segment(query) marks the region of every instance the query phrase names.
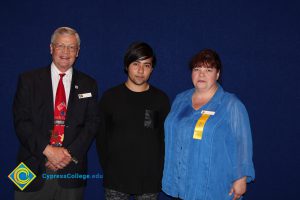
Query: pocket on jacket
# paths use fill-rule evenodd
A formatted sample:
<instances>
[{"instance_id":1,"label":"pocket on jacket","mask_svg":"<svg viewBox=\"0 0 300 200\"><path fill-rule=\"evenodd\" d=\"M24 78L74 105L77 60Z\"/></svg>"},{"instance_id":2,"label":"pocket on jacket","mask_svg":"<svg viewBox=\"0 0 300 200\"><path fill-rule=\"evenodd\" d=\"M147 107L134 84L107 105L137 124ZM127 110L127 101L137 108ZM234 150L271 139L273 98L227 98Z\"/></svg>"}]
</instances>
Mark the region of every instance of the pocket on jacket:
<instances>
[{"instance_id":1,"label":"pocket on jacket","mask_svg":"<svg viewBox=\"0 0 300 200\"><path fill-rule=\"evenodd\" d=\"M144 122L144 126L145 128L149 128L153 129L158 127L158 119L159 115L158 111L152 110L150 110L146 109L145 112Z\"/></svg>"}]
</instances>

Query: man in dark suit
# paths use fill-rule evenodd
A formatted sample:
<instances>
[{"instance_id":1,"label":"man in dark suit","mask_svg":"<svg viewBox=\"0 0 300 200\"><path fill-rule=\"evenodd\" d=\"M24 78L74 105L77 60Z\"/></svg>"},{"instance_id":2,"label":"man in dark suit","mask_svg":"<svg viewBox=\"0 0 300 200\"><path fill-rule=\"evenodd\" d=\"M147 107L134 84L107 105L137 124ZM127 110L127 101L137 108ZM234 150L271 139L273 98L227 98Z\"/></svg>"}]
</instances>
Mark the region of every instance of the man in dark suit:
<instances>
[{"instance_id":1,"label":"man in dark suit","mask_svg":"<svg viewBox=\"0 0 300 200\"><path fill-rule=\"evenodd\" d=\"M95 80L73 68L74 64L79 53L80 45L80 39L78 34L74 29L67 27L61 27L54 31L51 39L50 50L53 61L50 66L21 74L19 78L18 86L13 105L14 121L15 130L20 142L20 150L18 156L18 163L24 162L37 177L22 191L16 188L15 197L16 200L22 199L65 200L79 200L83 199L84 186L86 185L86 180L62 175L73 174L86 174L87 170L87 152L94 137L99 123L97 111L97 97L98 93L97 84ZM59 179L46 180L45 174L52 174L61 175Z\"/></svg>"}]
</instances>

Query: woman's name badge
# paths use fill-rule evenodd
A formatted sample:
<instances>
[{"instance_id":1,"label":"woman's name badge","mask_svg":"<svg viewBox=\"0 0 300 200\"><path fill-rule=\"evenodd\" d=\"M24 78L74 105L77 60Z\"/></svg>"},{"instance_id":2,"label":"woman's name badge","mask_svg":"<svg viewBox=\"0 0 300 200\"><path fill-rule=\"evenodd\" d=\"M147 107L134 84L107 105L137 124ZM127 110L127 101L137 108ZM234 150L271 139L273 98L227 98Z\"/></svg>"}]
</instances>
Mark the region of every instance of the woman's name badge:
<instances>
[{"instance_id":1,"label":"woman's name badge","mask_svg":"<svg viewBox=\"0 0 300 200\"><path fill-rule=\"evenodd\" d=\"M214 115L216 113L213 111L202 110L201 113L202 114Z\"/></svg>"},{"instance_id":2,"label":"woman's name badge","mask_svg":"<svg viewBox=\"0 0 300 200\"><path fill-rule=\"evenodd\" d=\"M193 139L197 139L200 140L202 139L203 131L205 125L210 116L215 114L215 112L214 111L210 111L202 110L201 113L202 114L198 121L197 121L194 131Z\"/></svg>"}]
</instances>

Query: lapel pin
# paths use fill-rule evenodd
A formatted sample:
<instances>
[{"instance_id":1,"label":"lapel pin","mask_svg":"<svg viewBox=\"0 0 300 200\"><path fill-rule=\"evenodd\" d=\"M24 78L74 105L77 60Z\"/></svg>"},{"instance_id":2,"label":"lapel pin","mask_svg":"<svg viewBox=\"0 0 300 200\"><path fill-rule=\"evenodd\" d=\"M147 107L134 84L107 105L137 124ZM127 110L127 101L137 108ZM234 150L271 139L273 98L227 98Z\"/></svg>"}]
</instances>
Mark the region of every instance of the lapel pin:
<instances>
[{"instance_id":1,"label":"lapel pin","mask_svg":"<svg viewBox=\"0 0 300 200\"><path fill-rule=\"evenodd\" d=\"M78 85L75 85L75 89L78 89Z\"/></svg>"}]
</instances>

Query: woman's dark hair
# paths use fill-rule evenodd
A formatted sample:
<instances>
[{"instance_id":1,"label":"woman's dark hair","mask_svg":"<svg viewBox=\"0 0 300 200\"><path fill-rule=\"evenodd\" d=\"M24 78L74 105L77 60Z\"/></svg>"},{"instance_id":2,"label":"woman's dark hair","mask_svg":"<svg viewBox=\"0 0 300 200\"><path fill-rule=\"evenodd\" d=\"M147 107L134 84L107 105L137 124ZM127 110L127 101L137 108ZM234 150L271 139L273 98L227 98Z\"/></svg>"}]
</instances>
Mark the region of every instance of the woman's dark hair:
<instances>
[{"instance_id":1,"label":"woman's dark hair","mask_svg":"<svg viewBox=\"0 0 300 200\"><path fill-rule=\"evenodd\" d=\"M154 53L152 48L147 43L143 42L133 42L128 48L125 54L124 59L124 71L127 73L128 68L131 63L136 61L139 60L144 60L150 58L152 58L152 65L153 69L156 63L156 57Z\"/></svg>"},{"instance_id":2,"label":"woman's dark hair","mask_svg":"<svg viewBox=\"0 0 300 200\"><path fill-rule=\"evenodd\" d=\"M189 63L189 66L190 70L193 70L193 68L199 67L201 66L215 68L220 72L222 68L222 66L221 61L219 56L214 50L210 49L204 49L192 57Z\"/></svg>"}]
</instances>

